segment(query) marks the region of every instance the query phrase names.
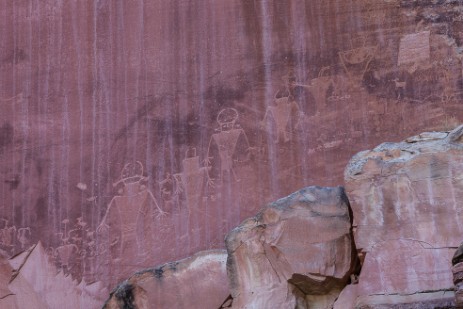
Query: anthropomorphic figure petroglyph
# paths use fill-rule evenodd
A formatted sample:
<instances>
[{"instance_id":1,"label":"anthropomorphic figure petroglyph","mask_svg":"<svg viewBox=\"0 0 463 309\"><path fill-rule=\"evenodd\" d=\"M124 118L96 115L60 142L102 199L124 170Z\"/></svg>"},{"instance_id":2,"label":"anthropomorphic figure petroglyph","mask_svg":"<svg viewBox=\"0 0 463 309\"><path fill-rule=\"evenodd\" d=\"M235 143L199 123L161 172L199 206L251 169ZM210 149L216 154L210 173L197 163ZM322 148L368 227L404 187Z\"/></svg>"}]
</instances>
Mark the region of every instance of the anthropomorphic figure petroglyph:
<instances>
[{"instance_id":1,"label":"anthropomorphic figure petroglyph","mask_svg":"<svg viewBox=\"0 0 463 309\"><path fill-rule=\"evenodd\" d=\"M108 252L115 267L123 267L129 265L133 265L145 261L153 252L156 235L156 221L165 213L158 205L153 195L142 182L146 181L148 178L143 176L143 168L142 163L138 162L126 164L122 171L120 180L113 184L114 186L123 185L120 191L120 195L116 196L112 199L102 220L97 230L97 234L101 235L105 242L104 247Z\"/></svg>"},{"instance_id":2,"label":"anthropomorphic figure petroglyph","mask_svg":"<svg viewBox=\"0 0 463 309\"><path fill-rule=\"evenodd\" d=\"M397 95L397 100L401 99L404 97L405 93L406 85L406 81L400 81L399 78L392 79L393 83L394 82Z\"/></svg>"},{"instance_id":3,"label":"anthropomorphic figure petroglyph","mask_svg":"<svg viewBox=\"0 0 463 309\"><path fill-rule=\"evenodd\" d=\"M263 119L261 125L264 130L269 131L272 124L273 124L276 131L275 143L283 142L287 142L291 140L291 132L297 125L297 123L302 115L296 102L295 102L291 93L294 85L292 77L288 77L288 80L284 90L276 93L272 102L267 108Z\"/></svg>"},{"instance_id":4,"label":"anthropomorphic figure petroglyph","mask_svg":"<svg viewBox=\"0 0 463 309\"><path fill-rule=\"evenodd\" d=\"M199 158L196 154L196 148L191 147L186 151L185 158L182 162L182 173L174 174L176 185L178 195L179 194L183 193L186 199L188 210L191 210L191 208L198 204L200 198L203 192L207 177L207 167L200 167Z\"/></svg>"},{"instance_id":5,"label":"anthropomorphic figure petroglyph","mask_svg":"<svg viewBox=\"0 0 463 309\"><path fill-rule=\"evenodd\" d=\"M239 116L237 110L233 108L225 108L217 115L217 122L219 125L217 132L212 135L209 144L207 157L206 161L211 169L210 174L211 178L217 178L222 181L227 174L232 176L237 182L239 179L235 173L234 166L235 162L247 161L249 158L251 148L245 132L237 123Z\"/></svg>"}]
</instances>

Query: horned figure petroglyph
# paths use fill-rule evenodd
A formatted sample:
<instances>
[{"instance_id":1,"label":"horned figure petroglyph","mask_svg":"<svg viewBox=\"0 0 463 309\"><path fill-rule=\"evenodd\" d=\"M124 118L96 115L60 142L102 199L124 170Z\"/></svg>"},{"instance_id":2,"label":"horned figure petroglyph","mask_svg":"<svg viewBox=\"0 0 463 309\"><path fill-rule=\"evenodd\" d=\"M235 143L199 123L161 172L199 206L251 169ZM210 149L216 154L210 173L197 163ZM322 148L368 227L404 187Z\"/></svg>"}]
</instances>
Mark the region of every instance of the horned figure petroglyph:
<instances>
[{"instance_id":1,"label":"horned figure petroglyph","mask_svg":"<svg viewBox=\"0 0 463 309\"><path fill-rule=\"evenodd\" d=\"M248 161L250 156L251 148L245 132L237 123L239 116L238 111L233 108L225 108L217 115L217 122L219 126L216 133L213 134L209 143L207 156L205 161L207 167L210 171L209 176L210 179L214 179L218 178L222 183L226 174L231 175L235 181L239 181L234 169L234 163Z\"/></svg>"},{"instance_id":2,"label":"horned figure petroglyph","mask_svg":"<svg viewBox=\"0 0 463 309\"><path fill-rule=\"evenodd\" d=\"M298 82L291 83L291 87L302 87L308 89L313 96L316 102L317 107L321 109L325 108L326 101L328 89L331 87L334 87L334 82L331 76L325 74L331 68L328 66L321 68L317 77L311 80L310 84L296 83Z\"/></svg>"},{"instance_id":3,"label":"horned figure petroglyph","mask_svg":"<svg viewBox=\"0 0 463 309\"><path fill-rule=\"evenodd\" d=\"M338 53L342 67L352 83L353 86L358 86L360 85L369 66L374 57L377 50L377 46L361 46L363 47L354 48L349 50L343 51L338 52Z\"/></svg>"},{"instance_id":4,"label":"horned figure petroglyph","mask_svg":"<svg viewBox=\"0 0 463 309\"><path fill-rule=\"evenodd\" d=\"M126 164L122 170L120 179L112 185L114 186L123 185L119 191L120 195L113 197L101 222L97 229L97 234L101 235L105 243L100 249L110 254L113 261L128 265L146 260L150 255L154 249L154 241L156 233L155 226L155 222L166 214L158 205L156 200L150 190L143 184L148 178L143 175L143 165L138 161ZM124 260L124 256L130 256L130 260Z\"/></svg>"},{"instance_id":5,"label":"horned figure petroglyph","mask_svg":"<svg viewBox=\"0 0 463 309\"><path fill-rule=\"evenodd\" d=\"M302 86L299 84L294 84L295 79L290 72L290 74L284 77L285 83L284 90L276 92L272 103L267 108L263 119L260 126L268 132L270 128L272 120L276 130L275 143L279 143L280 141L287 142L291 141L291 132L293 128L297 127L298 123L303 116L303 115L293 97L292 92L294 85ZM294 114L298 115L296 121L292 122ZM302 85L305 86L310 89L310 85Z\"/></svg>"},{"instance_id":6,"label":"horned figure petroglyph","mask_svg":"<svg viewBox=\"0 0 463 309\"><path fill-rule=\"evenodd\" d=\"M188 207L189 211L193 205L197 205L202 194L206 182L207 174L209 167L200 167L199 161L199 157L196 153L196 148L191 147L186 151L185 158L182 162L182 173L173 174L174 176L176 187L176 194L184 193Z\"/></svg>"}]
</instances>

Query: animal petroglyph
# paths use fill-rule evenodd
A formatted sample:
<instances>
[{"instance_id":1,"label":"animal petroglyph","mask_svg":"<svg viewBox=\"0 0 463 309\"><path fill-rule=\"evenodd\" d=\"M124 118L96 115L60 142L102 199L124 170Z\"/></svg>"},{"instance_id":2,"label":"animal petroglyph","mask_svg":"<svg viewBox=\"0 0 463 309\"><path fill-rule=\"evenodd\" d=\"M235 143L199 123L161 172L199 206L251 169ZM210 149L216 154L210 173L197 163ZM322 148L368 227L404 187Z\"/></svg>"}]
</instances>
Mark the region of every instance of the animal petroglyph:
<instances>
[{"instance_id":1,"label":"animal petroglyph","mask_svg":"<svg viewBox=\"0 0 463 309\"><path fill-rule=\"evenodd\" d=\"M310 81L310 84L296 83L291 84L293 87L296 86L302 87L308 89L313 96L316 102L317 108L322 110L325 108L327 96L327 92L330 87L334 87L334 83L331 76L326 76L325 74L331 67L324 67L320 69L318 76Z\"/></svg>"},{"instance_id":2,"label":"animal petroglyph","mask_svg":"<svg viewBox=\"0 0 463 309\"><path fill-rule=\"evenodd\" d=\"M359 85L363 79L365 74L368 69L371 62L374 58L377 48L377 46L364 46L352 49L345 51L341 51L338 53L340 60L342 66L345 72L354 84L352 85Z\"/></svg>"},{"instance_id":3,"label":"animal petroglyph","mask_svg":"<svg viewBox=\"0 0 463 309\"><path fill-rule=\"evenodd\" d=\"M217 115L217 122L219 125L218 132L213 134L210 140L208 150L206 162L211 171L210 175L212 179L219 178L222 182L225 174L231 175L236 181L240 181L233 168L235 162L240 162L247 161L249 158L251 148L248 139L244 130L236 123L239 117L237 110L233 108L225 108Z\"/></svg>"}]
</instances>

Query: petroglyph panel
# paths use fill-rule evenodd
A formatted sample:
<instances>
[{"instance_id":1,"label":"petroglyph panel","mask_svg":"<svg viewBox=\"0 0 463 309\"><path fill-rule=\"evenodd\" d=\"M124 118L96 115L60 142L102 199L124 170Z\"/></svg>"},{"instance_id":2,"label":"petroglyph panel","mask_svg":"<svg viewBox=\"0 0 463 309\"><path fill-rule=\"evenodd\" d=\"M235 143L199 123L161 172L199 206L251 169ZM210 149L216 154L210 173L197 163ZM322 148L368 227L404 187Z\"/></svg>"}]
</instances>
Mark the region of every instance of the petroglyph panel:
<instances>
[{"instance_id":1,"label":"petroglyph panel","mask_svg":"<svg viewBox=\"0 0 463 309\"><path fill-rule=\"evenodd\" d=\"M372 147L382 141L397 141L421 131L449 129L462 121L463 113L461 48L463 40L462 5L456 1L437 6L424 1L245 1L75 1L60 6L51 0L36 2L6 0L0 11L0 255L9 258L41 242L54 267L70 278L91 282L101 279L107 288L139 269L183 258L203 249L222 248L224 235L267 203L309 185L334 186L343 184L342 172L349 158L358 151ZM371 192L371 198L379 198L380 192Z\"/></svg>"},{"instance_id":2,"label":"petroglyph panel","mask_svg":"<svg viewBox=\"0 0 463 309\"><path fill-rule=\"evenodd\" d=\"M423 61L428 61L430 58L430 31L424 31L418 33L410 34L403 36L400 41L398 60L398 66Z\"/></svg>"}]
</instances>

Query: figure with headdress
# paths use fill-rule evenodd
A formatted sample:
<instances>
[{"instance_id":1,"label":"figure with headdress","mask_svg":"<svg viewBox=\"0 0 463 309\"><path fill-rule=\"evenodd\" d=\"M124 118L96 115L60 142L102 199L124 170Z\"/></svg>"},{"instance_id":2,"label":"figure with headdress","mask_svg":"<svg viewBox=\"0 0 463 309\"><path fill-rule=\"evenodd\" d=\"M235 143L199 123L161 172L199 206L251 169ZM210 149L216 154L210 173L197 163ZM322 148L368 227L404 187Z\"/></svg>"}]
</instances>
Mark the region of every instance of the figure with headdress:
<instances>
[{"instance_id":1,"label":"figure with headdress","mask_svg":"<svg viewBox=\"0 0 463 309\"><path fill-rule=\"evenodd\" d=\"M287 142L291 141L291 132L295 127L301 115L299 107L292 97L291 90L288 86L284 90L279 91L275 94L273 102L267 107L264 117L261 123L262 128L268 130L269 125L273 124L273 125L276 130L275 144L280 141Z\"/></svg>"},{"instance_id":2,"label":"figure with headdress","mask_svg":"<svg viewBox=\"0 0 463 309\"><path fill-rule=\"evenodd\" d=\"M117 196L113 197L99 226L97 232L104 241L103 246L107 254L109 254L113 265L116 269L119 267L130 268L130 266L143 265L153 252L155 238L156 234L155 225L156 220L165 214L165 213L158 205L156 200L150 190L148 190L145 184L147 177L143 176L143 165L138 161L126 164L122 170L120 179L112 185L115 187L122 185Z\"/></svg>"},{"instance_id":3,"label":"figure with headdress","mask_svg":"<svg viewBox=\"0 0 463 309\"><path fill-rule=\"evenodd\" d=\"M209 174L212 179L219 179L223 182L225 174L226 175L233 177L235 181L240 181L239 180L234 169L235 164L241 162L249 161L250 152L251 148L245 132L237 123L239 116L238 111L233 108L225 108L218 114L217 119L219 127L212 136L209 143L207 158L207 162L210 166L210 170Z\"/></svg>"}]
</instances>

